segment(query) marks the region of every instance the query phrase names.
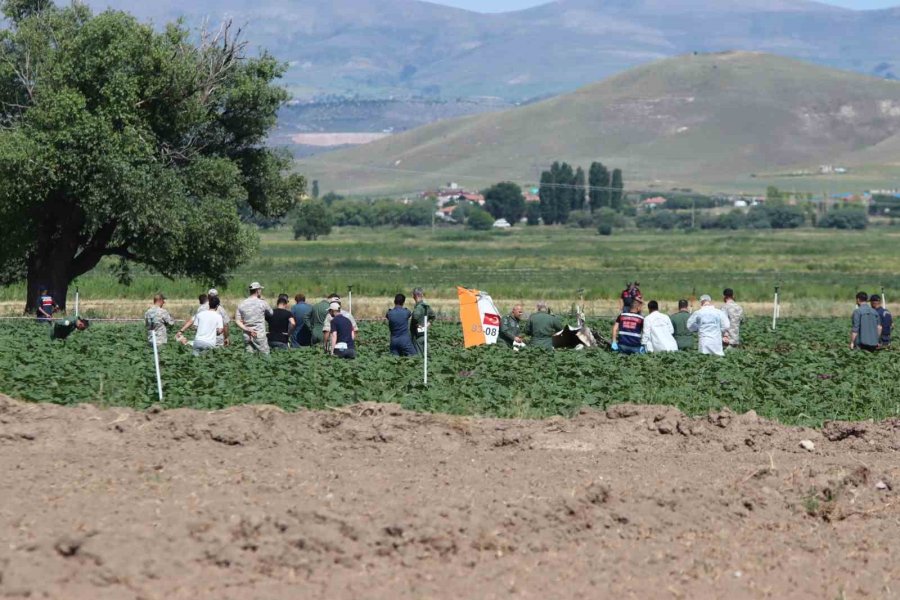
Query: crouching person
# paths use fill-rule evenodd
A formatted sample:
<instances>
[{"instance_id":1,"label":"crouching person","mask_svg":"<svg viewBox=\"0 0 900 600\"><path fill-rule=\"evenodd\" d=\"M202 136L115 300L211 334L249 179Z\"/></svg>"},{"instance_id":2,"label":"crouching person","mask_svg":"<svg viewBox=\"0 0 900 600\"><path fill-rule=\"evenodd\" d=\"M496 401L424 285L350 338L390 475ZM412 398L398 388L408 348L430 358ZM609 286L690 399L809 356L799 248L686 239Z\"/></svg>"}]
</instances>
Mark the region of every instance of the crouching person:
<instances>
[{"instance_id":1,"label":"crouching person","mask_svg":"<svg viewBox=\"0 0 900 600\"><path fill-rule=\"evenodd\" d=\"M216 296L209 296L208 301L208 308L197 312L195 316L188 320L178 333L177 339L181 343L192 347L194 356L197 356L217 346L217 337L223 335L225 325L222 317L219 313L220 299ZM192 326L196 327L195 339L190 343L184 336L183 332Z\"/></svg>"},{"instance_id":2,"label":"crouching person","mask_svg":"<svg viewBox=\"0 0 900 600\"><path fill-rule=\"evenodd\" d=\"M329 307L329 311L332 317L330 325L330 341L329 345L331 354L346 359L355 359L356 355L355 348L355 339L356 333L352 323L348 318L341 313L341 305L337 302L332 302Z\"/></svg>"}]
</instances>

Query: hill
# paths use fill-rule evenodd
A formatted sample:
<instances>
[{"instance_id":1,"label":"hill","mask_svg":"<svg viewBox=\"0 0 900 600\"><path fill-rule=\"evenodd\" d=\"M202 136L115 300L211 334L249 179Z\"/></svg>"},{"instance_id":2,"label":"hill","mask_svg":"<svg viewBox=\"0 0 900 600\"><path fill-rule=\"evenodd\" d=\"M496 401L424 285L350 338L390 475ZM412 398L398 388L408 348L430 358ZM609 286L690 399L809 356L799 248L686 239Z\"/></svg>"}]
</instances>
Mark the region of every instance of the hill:
<instances>
[{"instance_id":1,"label":"hill","mask_svg":"<svg viewBox=\"0 0 900 600\"><path fill-rule=\"evenodd\" d=\"M285 80L299 98L325 93L383 98L393 96L425 96L445 98L495 96L514 101L559 94L652 60L698 51L745 50L777 53L834 67L893 77L900 52L900 10L854 11L802 0L560 0L527 10L501 14L481 14L414 0L194 0L188 4L179 0L90 0L95 9L110 5L162 23L182 14L192 23L229 16L247 28L249 41L265 47L292 65Z\"/></svg>"},{"instance_id":2,"label":"hill","mask_svg":"<svg viewBox=\"0 0 900 600\"><path fill-rule=\"evenodd\" d=\"M890 139L900 132L900 84L771 55L741 52L677 57L639 67L564 96L502 112L440 122L372 143L301 162L299 168L311 178L320 179L320 188L359 193L410 192L453 180L472 187L510 178L523 183L538 182L540 171L554 159L587 166L593 159L625 169L629 184L729 188L738 180L748 180L753 173L836 162L881 144L893 150L898 144ZM879 159L887 163L898 159L884 154Z\"/></svg>"}]
</instances>

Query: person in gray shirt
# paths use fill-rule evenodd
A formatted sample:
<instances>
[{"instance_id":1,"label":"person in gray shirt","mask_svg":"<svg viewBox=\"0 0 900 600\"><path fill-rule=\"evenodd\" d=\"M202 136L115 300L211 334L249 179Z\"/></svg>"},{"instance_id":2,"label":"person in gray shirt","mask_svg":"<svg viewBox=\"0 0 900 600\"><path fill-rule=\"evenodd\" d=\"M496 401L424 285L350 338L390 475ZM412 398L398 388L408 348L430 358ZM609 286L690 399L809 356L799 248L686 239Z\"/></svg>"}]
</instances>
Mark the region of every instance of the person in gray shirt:
<instances>
[{"instance_id":1,"label":"person in gray shirt","mask_svg":"<svg viewBox=\"0 0 900 600\"><path fill-rule=\"evenodd\" d=\"M861 291L856 295L857 307L852 314L852 322L850 346L851 350L860 349L871 352L879 348L882 330L881 317L868 303L869 297L867 293Z\"/></svg>"}]
</instances>

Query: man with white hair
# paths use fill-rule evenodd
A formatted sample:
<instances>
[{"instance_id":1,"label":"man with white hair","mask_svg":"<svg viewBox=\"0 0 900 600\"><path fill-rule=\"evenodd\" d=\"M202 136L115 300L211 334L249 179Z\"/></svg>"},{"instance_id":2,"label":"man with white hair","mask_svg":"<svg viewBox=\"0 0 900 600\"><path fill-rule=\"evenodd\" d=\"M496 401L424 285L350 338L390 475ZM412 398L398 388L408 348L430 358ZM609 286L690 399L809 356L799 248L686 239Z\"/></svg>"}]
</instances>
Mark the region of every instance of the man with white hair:
<instances>
[{"instance_id":1,"label":"man with white hair","mask_svg":"<svg viewBox=\"0 0 900 600\"><path fill-rule=\"evenodd\" d=\"M532 313L524 328L523 333L531 338L530 345L532 347L553 350L553 336L565 327L559 316L551 314L548 304L544 301L539 301L536 306L536 312Z\"/></svg>"},{"instance_id":2,"label":"man with white hair","mask_svg":"<svg viewBox=\"0 0 900 600\"><path fill-rule=\"evenodd\" d=\"M723 340L723 333L729 329L730 323L726 314L712 305L712 298L705 294L700 297L701 308L692 314L688 320L687 326L689 330L699 334L699 352L703 354L713 354L724 357Z\"/></svg>"}]
</instances>

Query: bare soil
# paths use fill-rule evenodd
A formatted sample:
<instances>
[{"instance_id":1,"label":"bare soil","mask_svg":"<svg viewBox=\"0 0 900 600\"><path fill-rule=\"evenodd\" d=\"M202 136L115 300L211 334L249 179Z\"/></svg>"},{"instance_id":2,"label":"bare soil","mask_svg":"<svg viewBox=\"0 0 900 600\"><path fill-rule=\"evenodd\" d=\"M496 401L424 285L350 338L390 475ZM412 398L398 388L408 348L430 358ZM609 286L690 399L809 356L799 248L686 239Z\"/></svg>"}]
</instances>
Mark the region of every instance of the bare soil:
<instances>
[{"instance_id":1,"label":"bare soil","mask_svg":"<svg viewBox=\"0 0 900 600\"><path fill-rule=\"evenodd\" d=\"M691 419L668 407L621 405L603 412L585 411L572 420L508 421L408 413L393 405L366 404L332 411L287 413L268 406L247 406L219 412L126 410L27 404L0 397L0 598L130 599L425 598L884 598L900 596L900 421L826 424L822 431L785 427L749 414L718 413Z\"/></svg>"}]
</instances>

